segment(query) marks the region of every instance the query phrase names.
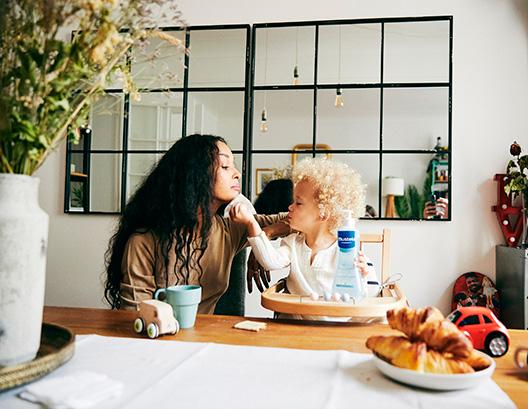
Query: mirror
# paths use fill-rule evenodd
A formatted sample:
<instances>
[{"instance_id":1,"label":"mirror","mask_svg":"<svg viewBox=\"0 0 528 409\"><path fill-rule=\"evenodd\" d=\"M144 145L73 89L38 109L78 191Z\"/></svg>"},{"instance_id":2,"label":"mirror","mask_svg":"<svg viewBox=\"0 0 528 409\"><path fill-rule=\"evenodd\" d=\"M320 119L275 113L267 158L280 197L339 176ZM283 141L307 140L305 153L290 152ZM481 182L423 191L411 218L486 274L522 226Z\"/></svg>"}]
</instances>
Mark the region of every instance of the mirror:
<instances>
[{"instance_id":1,"label":"mirror","mask_svg":"<svg viewBox=\"0 0 528 409\"><path fill-rule=\"evenodd\" d=\"M314 26L294 26L290 27L267 28L262 30L256 30L255 35L254 63L255 75L254 85L258 86L277 85L292 85L295 78L297 85L306 85L313 84L314 78L314 59L315 31Z\"/></svg>"},{"instance_id":2,"label":"mirror","mask_svg":"<svg viewBox=\"0 0 528 409\"><path fill-rule=\"evenodd\" d=\"M138 101L130 101L130 107L128 141L128 150L134 150L165 151L182 135L183 93L158 92L144 93L140 93L141 99Z\"/></svg>"},{"instance_id":3,"label":"mirror","mask_svg":"<svg viewBox=\"0 0 528 409\"><path fill-rule=\"evenodd\" d=\"M243 165L242 151L244 143L247 109L247 98L246 79L249 75L248 52L249 25L234 25L221 28L187 27L189 50L188 67L185 69L185 55L181 49L155 39L151 39L132 51L129 63L136 85L142 89L137 98L124 93L122 89L123 84L115 77L111 79L107 93L93 107L90 114L91 133L77 145L68 144L67 163L65 212L98 213L120 213L123 206L164 153L183 135L196 132L223 135L234 151L239 170ZM186 31L164 30L169 34L186 43Z\"/></svg>"},{"instance_id":4,"label":"mirror","mask_svg":"<svg viewBox=\"0 0 528 409\"><path fill-rule=\"evenodd\" d=\"M142 88L153 89L182 88L184 80L184 69L185 61L182 49L159 39L153 38L147 38L141 47L137 47L132 50L131 63L131 72L137 87ZM176 38L185 44L185 32L180 30L176 31L167 30L166 33ZM122 84L118 82L111 85L110 88L121 88Z\"/></svg>"},{"instance_id":5,"label":"mirror","mask_svg":"<svg viewBox=\"0 0 528 409\"><path fill-rule=\"evenodd\" d=\"M167 31L183 41L188 41L189 54L185 68L185 54L154 39L132 52L129 64L137 84L144 87L137 101L122 92L118 81L113 81L107 93L91 110L91 135L78 145L68 145L66 212L118 212L160 157L180 137L194 133L209 133L223 136L233 150L239 169L243 171L243 192L253 201L269 180L286 176L291 172L292 159L325 155L344 162L359 171L366 186L370 217L396 219L424 219L424 203L429 200L451 199L451 105L452 89L451 68L452 17L388 18L291 23L254 24L252 44L249 25L239 25L186 27L186 31ZM145 57L149 52L157 54L155 59ZM104 169L107 178L98 176ZM298 146L309 146L299 152ZM168 69L171 75L160 74Z\"/></svg>"},{"instance_id":6,"label":"mirror","mask_svg":"<svg viewBox=\"0 0 528 409\"><path fill-rule=\"evenodd\" d=\"M358 150L378 150L380 145L380 103L381 93L379 89L371 88L342 89L343 105L338 110L335 106L336 93L335 89L328 89L318 90L317 97L318 102L317 117L317 142L330 145L333 149L346 150L352 148Z\"/></svg>"},{"instance_id":7,"label":"mirror","mask_svg":"<svg viewBox=\"0 0 528 409\"><path fill-rule=\"evenodd\" d=\"M452 20L449 16L420 18L302 23L255 24L254 31L256 36L253 118L251 141L255 171L263 169L268 179L286 163L277 154L267 158L257 155L261 149L271 153L294 150L297 144L330 145L332 159L343 161L359 171L367 188L367 204L374 217L396 219L430 219L424 215L425 202L450 199L451 79L451 52ZM295 55L313 55L316 78L299 81L299 90L284 74L292 64L292 49L298 50ZM262 132L262 112L265 108L266 132ZM317 40L309 51L313 31ZM259 176L257 185L260 190L264 178ZM451 220L448 211L441 220Z\"/></svg>"},{"instance_id":8,"label":"mirror","mask_svg":"<svg viewBox=\"0 0 528 409\"><path fill-rule=\"evenodd\" d=\"M243 146L244 130L244 121L245 101L243 92L189 92L188 96L187 115L187 135L196 133L205 134L222 135L232 150L242 150Z\"/></svg>"},{"instance_id":9,"label":"mirror","mask_svg":"<svg viewBox=\"0 0 528 409\"><path fill-rule=\"evenodd\" d=\"M190 30L189 52L189 87L245 87L246 51L246 29L233 29L231 30Z\"/></svg>"},{"instance_id":10,"label":"mirror","mask_svg":"<svg viewBox=\"0 0 528 409\"><path fill-rule=\"evenodd\" d=\"M385 23L384 72L384 81L388 83L416 83L433 82L445 83L449 82L450 56L449 40L451 35L451 27L450 20L444 19L437 21L389 22Z\"/></svg>"},{"instance_id":11,"label":"mirror","mask_svg":"<svg viewBox=\"0 0 528 409\"><path fill-rule=\"evenodd\" d=\"M253 137L253 150L291 150L294 145L312 143L313 90L264 90L254 92ZM262 112L265 107L267 115L266 121L268 128L266 132L261 132Z\"/></svg>"},{"instance_id":12,"label":"mirror","mask_svg":"<svg viewBox=\"0 0 528 409\"><path fill-rule=\"evenodd\" d=\"M318 62L318 84L369 83L379 83L381 67L381 23L375 24L357 24L327 25L319 27Z\"/></svg>"}]
</instances>

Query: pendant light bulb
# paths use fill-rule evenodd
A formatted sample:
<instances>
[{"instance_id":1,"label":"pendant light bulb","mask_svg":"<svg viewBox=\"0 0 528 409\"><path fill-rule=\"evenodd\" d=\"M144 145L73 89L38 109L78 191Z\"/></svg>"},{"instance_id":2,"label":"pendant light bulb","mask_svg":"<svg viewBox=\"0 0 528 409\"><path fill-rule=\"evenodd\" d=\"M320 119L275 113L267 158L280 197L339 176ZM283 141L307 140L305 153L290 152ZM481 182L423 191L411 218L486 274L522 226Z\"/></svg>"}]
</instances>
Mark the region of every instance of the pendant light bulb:
<instances>
[{"instance_id":1,"label":"pendant light bulb","mask_svg":"<svg viewBox=\"0 0 528 409\"><path fill-rule=\"evenodd\" d=\"M265 108L262 110L261 117L260 132L263 133L267 132L268 130L267 117L267 113Z\"/></svg>"},{"instance_id":2,"label":"pendant light bulb","mask_svg":"<svg viewBox=\"0 0 528 409\"><path fill-rule=\"evenodd\" d=\"M341 88L337 88L336 90L335 107L340 108L344 106L344 102Z\"/></svg>"},{"instance_id":3,"label":"pendant light bulb","mask_svg":"<svg viewBox=\"0 0 528 409\"><path fill-rule=\"evenodd\" d=\"M299 85L299 74L298 67L299 66L295 65L293 73L293 85L295 86Z\"/></svg>"}]
</instances>

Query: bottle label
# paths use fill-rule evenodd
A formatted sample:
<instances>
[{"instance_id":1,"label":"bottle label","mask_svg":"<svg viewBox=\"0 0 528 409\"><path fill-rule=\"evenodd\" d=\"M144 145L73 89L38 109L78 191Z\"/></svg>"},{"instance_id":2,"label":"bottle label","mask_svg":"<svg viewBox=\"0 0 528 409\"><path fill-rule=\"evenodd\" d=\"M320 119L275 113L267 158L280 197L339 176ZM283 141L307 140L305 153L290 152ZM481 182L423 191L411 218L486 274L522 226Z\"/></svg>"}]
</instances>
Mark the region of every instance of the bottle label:
<instances>
[{"instance_id":1,"label":"bottle label","mask_svg":"<svg viewBox=\"0 0 528 409\"><path fill-rule=\"evenodd\" d=\"M338 233L338 247L342 250L347 251L351 251L356 245L355 235L355 231L353 230L339 230Z\"/></svg>"}]
</instances>

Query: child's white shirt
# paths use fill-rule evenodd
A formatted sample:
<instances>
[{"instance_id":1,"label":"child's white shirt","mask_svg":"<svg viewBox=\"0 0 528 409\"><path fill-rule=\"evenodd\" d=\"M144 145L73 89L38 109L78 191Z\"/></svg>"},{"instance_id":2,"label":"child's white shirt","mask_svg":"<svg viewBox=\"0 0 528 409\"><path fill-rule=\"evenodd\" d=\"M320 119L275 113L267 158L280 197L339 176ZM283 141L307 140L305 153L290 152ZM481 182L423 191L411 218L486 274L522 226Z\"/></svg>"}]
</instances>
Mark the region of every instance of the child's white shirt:
<instances>
[{"instance_id":1,"label":"child's white shirt","mask_svg":"<svg viewBox=\"0 0 528 409\"><path fill-rule=\"evenodd\" d=\"M247 238L258 261L265 269L272 270L280 269L289 266L290 272L286 281L288 290L291 294L304 295L309 295L314 292L322 296L326 292L331 292L337 266L337 259L338 251L337 240L331 246L316 253L311 263L312 250L307 245L303 234L293 233L282 239L280 247L275 248L263 232L259 236ZM377 281L374 269L370 268L367 278L363 278L363 284L364 295L367 295L367 280Z\"/></svg>"}]
</instances>

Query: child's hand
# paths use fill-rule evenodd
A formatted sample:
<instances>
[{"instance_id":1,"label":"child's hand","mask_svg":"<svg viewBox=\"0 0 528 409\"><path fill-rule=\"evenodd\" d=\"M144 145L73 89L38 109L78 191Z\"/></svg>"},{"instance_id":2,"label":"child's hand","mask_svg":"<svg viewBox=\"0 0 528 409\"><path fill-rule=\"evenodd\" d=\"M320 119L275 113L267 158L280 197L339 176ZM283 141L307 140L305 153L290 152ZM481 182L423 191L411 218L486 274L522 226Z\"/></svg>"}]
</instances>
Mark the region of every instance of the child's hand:
<instances>
[{"instance_id":1,"label":"child's hand","mask_svg":"<svg viewBox=\"0 0 528 409\"><path fill-rule=\"evenodd\" d=\"M262 231L260 227L255 218L248 208L244 206L240 203L237 203L231 208L229 213L231 218L234 222L239 223L245 225L248 230L248 234L250 237L254 237L260 234Z\"/></svg>"},{"instance_id":2,"label":"child's hand","mask_svg":"<svg viewBox=\"0 0 528 409\"><path fill-rule=\"evenodd\" d=\"M236 203L230 210L230 218L237 223L239 223L248 226L254 220L255 220L253 216L249 210L244 206L243 207L240 203Z\"/></svg>"},{"instance_id":3,"label":"child's hand","mask_svg":"<svg viewBox=\"0 0 528 409\"><path fill-rule=\"evenodd\" d=\"M356 266L360 273L363 278L367 277L368 274L371 267L371 266L368 265L367 260L362 250L359 250L358 253L356 260Z\"/></svg>"}]
</instances>

